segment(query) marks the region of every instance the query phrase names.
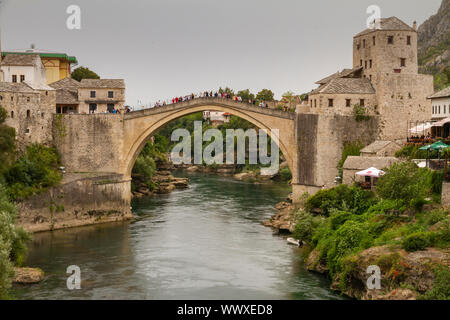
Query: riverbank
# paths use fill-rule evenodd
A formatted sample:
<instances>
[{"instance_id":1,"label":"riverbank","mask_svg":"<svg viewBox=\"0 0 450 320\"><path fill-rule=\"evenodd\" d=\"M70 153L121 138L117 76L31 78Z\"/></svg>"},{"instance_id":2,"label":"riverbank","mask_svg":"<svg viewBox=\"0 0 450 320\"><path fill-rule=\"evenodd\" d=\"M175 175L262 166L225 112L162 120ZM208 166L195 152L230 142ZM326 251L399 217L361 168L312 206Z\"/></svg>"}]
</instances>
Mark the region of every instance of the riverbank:
<instances>
[{"instance_id":1,"label":"riverbank","mask_svg":"<svg viewBox=\"0 0 450 320\"><path fill-rule=\"evenodd\" d=\"M376 199L369 192L365 192L355 187L340 186L339 188L324 190L312 197L307 197L295 207L287 202L282 202L277 205L279 212L263 224L279 231L292 233L294 237L305 243L302 256L308 270L324 275L332 282L330 288L352 298L370 300L450 299L450 211L434 203L423 205L420 210L402 207L402 203ZM367 284L369 266L378 266L380 271L380 289L370 289Z\"/></svg>"}]
</instances>

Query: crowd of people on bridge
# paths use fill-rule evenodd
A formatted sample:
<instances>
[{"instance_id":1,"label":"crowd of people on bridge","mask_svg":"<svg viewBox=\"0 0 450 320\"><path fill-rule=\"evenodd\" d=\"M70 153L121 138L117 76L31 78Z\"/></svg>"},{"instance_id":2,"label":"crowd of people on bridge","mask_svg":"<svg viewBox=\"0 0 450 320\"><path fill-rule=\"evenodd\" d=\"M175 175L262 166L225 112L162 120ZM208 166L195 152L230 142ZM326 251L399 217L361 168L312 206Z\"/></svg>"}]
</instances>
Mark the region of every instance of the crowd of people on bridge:
<instances>
[{"instance_id":1,"label":"crowd of people on bridge","mask_svg":"<svg viewBox=\"0 0 450 320\"><path fill-rule=\"evenodd\" d=\"M257 100L253 99L249 99L244 101L241 96L231 94L226 92L222 92L216 91L217 92L209 91L205 91L198 94L191 93L193 94L183 96L175 97L171 99L163 101L159 100L155 103L153 107L157 107L166 106L166 105L179 103L196 99L201 98L218 98L232 100L237 102L241 102L246 103L257 106ZM268 107L267 103L263 101L258 103L258 107Z\"/></svg>"}]
</instances>

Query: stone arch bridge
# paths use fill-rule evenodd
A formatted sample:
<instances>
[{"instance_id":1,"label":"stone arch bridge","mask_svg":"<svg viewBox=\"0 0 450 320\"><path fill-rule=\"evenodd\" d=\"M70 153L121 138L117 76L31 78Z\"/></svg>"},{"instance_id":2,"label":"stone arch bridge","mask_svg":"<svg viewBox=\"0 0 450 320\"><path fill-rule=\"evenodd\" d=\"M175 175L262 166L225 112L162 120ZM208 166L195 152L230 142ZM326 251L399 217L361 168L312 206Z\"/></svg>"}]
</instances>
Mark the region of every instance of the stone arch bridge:
<instances>
[{"instance_id":1,"label":"stone arch bridge","mask_svg":"<svg viewBox=\"0 0 450 320\"><path fill-rule=\"evenodd\" d=\"M53 133L54 141L62 156L63 163L68 173L84 173L88 175L106 175L116 178L104 180L105 184L123 183L122 197L128 202L131 196L130 189L131 171L135 161L145 144L156 131L173 120L192 113L209 110L228 112L250 122L271 134L272 129L279 129L279 146L285 157L292 172L292 183L295 200L304 192L315 193L322 185L332 183L337 173L336 165L340 158L344 142L358 140L369 143L375 139L377 125L376 120L358 124L352 117L283 112L278 110L263 108L229 99L215 98L199 98L179 103L122 114L68 114L55 116Z\"/></svg>"}]
</instances>

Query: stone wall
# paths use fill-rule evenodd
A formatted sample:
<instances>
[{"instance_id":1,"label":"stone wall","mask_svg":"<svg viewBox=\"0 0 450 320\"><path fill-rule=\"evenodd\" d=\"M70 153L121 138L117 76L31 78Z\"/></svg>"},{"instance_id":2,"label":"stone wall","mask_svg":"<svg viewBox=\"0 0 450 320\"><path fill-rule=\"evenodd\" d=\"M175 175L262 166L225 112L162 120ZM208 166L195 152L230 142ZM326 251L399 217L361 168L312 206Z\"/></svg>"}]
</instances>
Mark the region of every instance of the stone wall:
<instances>
[{"instance_id":1,"label":"stone wall","mask_svg":"<svg viewBox=\"0 0 450 320\"><path fill-rule=\"evenodd\" d=\"M36 195L25 201L18 204L19 215L18 216L18 224L22 226L27 230L31 232L45 231L100 223L126 220L132 218L130 207L130 180L124 180L121 175L106 175L93 177L80 177L71 181L64 183L41 194Z\"/></svg>"},{"instance_id":2,"label":"stone wall","mask_svg":"<svg viewBox=\"0 0 450 320\"><path fill-rule=\"evenodd\" d=\"M384 140L406 139L407 133L407 122L426 121L430 119L431 115L431 102L427 97L433 94L433 77L429 75L411 74L384 74L379 76L383 85L378 87L377 94L379 111L381 116L380 123L380 135L379 139Z\"/></svg>"},{"instance_id":3,"label":"stone wall","mask_svg":"<svg viewBox=\"0 0 450 320\"><path fill-rule=\"evenodd\" d=\"M326 187L330 187L334 186L334 181L338 173L337 165L341 158L343 149L346 142L360 141L363 145L367 145L373 142L376 138L378 134L378 126L379 118L374 116L368 120L359 122L355 120L353 116L329 115L297 114L298 160L298 185L293 185L294 201L300 197L303 192L314 193L325 185Z\"/></svg>"},{"instance_id":4,"label":"stone wall","mask_svg":"<svg viewBox=\"0 0 450 320\"><path fill-rule=\"evenodd\" d=\"M124 140L123 137L123 115L117 114L101 114L91 115L69 114L54 115L54 123L53 128L56 145L62 156L62 160L67 172L91 172L120 173L120 167Z\"/></svg>"}]
</instances>

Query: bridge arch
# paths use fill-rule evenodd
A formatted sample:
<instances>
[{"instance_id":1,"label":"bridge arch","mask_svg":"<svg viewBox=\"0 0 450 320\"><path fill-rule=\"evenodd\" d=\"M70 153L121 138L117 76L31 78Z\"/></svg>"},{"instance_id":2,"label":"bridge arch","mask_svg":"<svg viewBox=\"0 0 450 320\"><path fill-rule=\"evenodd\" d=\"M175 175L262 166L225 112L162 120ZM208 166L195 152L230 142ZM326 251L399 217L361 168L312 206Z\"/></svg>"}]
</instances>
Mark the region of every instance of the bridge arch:
<instances>
[{"instance_id":1,"label":"bridge arch","mask_svg":"<svg viewBox=\"0 0 450 320\"><path fill-rule=\"evenodd\" d=\"M278 110L268 109L226 99L216 98L201 98L161 107L143 110L126 114L124 117L124 149L121 170L126 178L131 178L131 171L138 156L151 136L161 128L176 119L192 113L209 110L216 111L228 112L243 119L248 121L261 129L265 129L272 136L271 129L279 129L278 145L280 149L285 157L293 175L295 178L296 167L294 166L296 153L294 139L294 114L289 113Z\"/></svg>"}]
</instances>

